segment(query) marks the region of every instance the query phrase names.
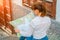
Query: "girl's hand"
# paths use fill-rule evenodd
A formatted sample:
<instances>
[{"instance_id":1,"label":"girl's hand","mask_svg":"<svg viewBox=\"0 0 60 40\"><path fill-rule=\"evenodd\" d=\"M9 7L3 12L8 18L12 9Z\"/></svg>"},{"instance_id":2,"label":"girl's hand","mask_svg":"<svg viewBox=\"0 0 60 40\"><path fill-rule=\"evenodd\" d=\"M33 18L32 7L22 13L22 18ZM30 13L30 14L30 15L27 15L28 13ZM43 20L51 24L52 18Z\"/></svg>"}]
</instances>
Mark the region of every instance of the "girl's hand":
<instances>
[{"instance_id":1,"label":"girl's hand","mask_svg":"<svg viewBox=\"0 0 60 40\"><path fill-rule=\"evenodd\" d=\"M21 32L17 29L15 29L15 31L16 33Z\"/></svg>"}]
</instances>

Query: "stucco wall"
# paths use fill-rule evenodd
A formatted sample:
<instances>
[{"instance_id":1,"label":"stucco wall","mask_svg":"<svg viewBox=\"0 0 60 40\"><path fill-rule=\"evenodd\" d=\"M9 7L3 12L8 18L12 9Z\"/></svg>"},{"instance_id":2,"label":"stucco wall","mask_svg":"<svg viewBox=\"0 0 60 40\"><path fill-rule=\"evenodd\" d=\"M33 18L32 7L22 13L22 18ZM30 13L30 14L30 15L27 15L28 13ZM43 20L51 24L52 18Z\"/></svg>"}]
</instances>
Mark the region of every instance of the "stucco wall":
<instances>
[{"instance_id":1,"label":"stucco wall","mask_svg":"<svg viewBox=\"0 0 60 40\"><path fill-rule=\"evenodd\" d=\"M60 22L60 0L57 0L57 4L56 7L57 5L56 10L56 21Z\"/></svg>"}]
</instances>

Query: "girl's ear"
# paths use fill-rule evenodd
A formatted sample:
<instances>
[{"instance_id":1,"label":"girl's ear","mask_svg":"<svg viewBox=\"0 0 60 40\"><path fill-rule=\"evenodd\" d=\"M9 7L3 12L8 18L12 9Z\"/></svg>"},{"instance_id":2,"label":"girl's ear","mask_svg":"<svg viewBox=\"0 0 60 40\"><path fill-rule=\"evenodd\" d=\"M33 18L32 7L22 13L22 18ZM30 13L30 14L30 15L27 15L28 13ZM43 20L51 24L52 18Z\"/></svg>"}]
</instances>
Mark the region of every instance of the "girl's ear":
<instances>
[{"instance_id":1,"label":"girl's ear","mask_svg":"<svg viewBox=\"0 0 60 40\"><path fill-rule=\"evenodd\" d=\"M41 16L42 13L37 14L40 16Z\"/></svg>"}]
</instances>

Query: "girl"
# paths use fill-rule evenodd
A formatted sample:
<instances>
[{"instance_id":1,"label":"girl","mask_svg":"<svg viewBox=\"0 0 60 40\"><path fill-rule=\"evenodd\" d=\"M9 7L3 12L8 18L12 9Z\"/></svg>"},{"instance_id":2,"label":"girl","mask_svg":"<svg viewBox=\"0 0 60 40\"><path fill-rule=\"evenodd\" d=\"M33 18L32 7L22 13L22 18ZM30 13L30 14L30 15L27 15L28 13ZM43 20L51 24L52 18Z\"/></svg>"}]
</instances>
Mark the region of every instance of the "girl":
<instances>
[{"instance_id":1,"label":"girl","mask_svg":"<svg viewBox=\"0 0 60 40\"><path fill-rule=\"evenodd\" d=\"M32 5L32 9L34 12L36 16L33 20L32 19L30 26L31 24L31 28L32 26L34 30L33 35L33 39L31 40L48 40L47 31L48 30L51 23L51 21L49 17L47 16L46 15L46 8L44 7L45 6L39 3L36 3Z\"/></svg>"}]
</instances>

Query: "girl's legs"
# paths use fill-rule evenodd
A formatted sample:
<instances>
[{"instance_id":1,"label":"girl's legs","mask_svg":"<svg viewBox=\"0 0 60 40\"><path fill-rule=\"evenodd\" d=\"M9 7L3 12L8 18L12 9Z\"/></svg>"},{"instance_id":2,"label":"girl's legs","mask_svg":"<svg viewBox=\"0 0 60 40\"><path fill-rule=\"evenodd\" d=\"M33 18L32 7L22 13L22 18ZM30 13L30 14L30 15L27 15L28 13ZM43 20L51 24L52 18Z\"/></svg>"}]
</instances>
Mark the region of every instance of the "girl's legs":
<instances>
[{"instance_id":1,"label":"girl's legs","mask_svg":"<svg viewBox=\"0 0 60 40\"><path fill-rule=\"evenodd\" d=\"M33 40L48 40L48 37L46 35L44 38L40 39L34 39L33 37Z\"/></svg>"},{"instance_id":2,"label":"girl's legs","mask_svg":"<svg viewBox=\"0 0 60 40\"><path fill-rule=\"evenodd\" d=\"M26 37L26 40L33 40L33 36L29 36L31 37Z\"/></svg>"},{"instance_id":3,"label":"girl's legs","mask_svg":"<svg viewBox=\"0 0 60 40\"><path fill-rule=\"evenodd\" d=\"M18 39L21 40L25 40L25 38L26 37L22 36Z\"/></svg>"}]
</instances>

